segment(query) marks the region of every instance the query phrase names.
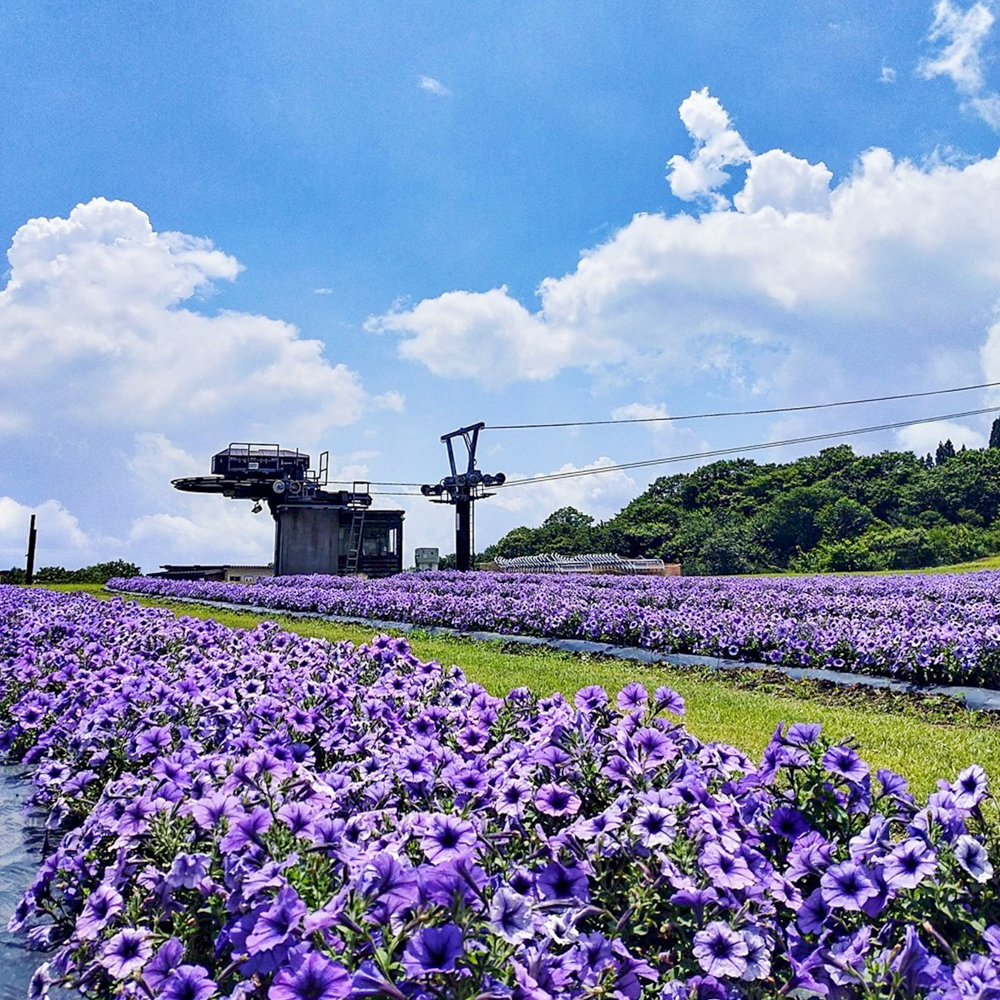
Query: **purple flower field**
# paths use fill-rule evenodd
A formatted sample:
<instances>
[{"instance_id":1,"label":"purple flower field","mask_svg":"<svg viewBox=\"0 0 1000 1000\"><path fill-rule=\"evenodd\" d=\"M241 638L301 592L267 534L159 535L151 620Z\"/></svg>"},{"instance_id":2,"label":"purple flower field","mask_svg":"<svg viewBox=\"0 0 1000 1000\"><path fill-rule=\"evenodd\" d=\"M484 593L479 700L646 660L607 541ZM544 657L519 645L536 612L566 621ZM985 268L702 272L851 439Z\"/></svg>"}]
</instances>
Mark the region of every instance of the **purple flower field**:
<instances>
[{"instance_id":1,"label":"purple flower field","mask_svg":"<svg viewBox=\"0 0 1000 1000\"><path fill-rule=\"evenodd\" d=\"M684 703L674 691L629 684L613 700L597 686L539 700L524 688L496 698L452 668L415 660L404 641L379 636L360 648L287 634L270 622L245 632L120 601L0 586L0 740L9 759L31 764L38 803L49 811L54 843L10 923L48 952L29 993L40 998L52 983L80 985L86 995L179 1000L337 1000L344 997L398 1000L616 998L620 1000L793 997L983 998L1000 996L999 812L981 767L971 766L919 803L889 770L873 775L852 745L828 745L815 724L780 726L758 764L729 746L700 743L680 723Z\"/></svg>"},{"instance_id":2,"label":"purple flower field","mask_svg":"<svg viewBox=\"0 0 1000 1000\"><path fill-rule=\"evenodd\" d=\"M963 574L788 578L670 578L446 572L405 574L373 581L336 577L280 577L253 585L135 578L109 581L113 588L134 593L214 599L281 610L296 610L474 630L592 640L665 652L688 653L789 666L827 667L921 683L951 683L1000 688L1000 570Z\"/></svg>"}]
</instances>

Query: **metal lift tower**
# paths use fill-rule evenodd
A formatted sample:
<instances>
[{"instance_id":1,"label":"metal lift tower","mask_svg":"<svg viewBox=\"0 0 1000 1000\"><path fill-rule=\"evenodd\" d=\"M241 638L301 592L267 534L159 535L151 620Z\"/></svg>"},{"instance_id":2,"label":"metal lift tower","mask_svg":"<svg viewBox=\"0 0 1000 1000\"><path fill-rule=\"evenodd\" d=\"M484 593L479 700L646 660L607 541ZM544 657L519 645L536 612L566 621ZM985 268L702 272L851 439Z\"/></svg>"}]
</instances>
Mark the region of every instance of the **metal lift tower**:
<instances>
[{"instance_id":1,"label":"metal lift tower","mask_svg":"<svg viewBox=\"0 0 1000 1000\"><path fill-rule=\"evenodd\" d=\"M212 475L173 479L172 486L184 492L220 494L229 498L254 500L254 513L260 512L266 503L275 521L274 574L280 575L321 573L339 575L362 573L369 576L385 576L402 571L402 511L371 511L372 498L366 482L354 482L352 490L328 491L328 452L321 453L319 471L310 471L310 455L273 444L234 443L212 457Z\"/></svg>"},{"instance_id":2,"label":"metal lift tower","mask_svg":"<svg viewBox=\"0 0 1000 1000\"><path fill-rule=\"evenodd\" d=\"M476 453L479 433L485 426L484 421L443 435L440 440L446 445L451 473L437 484L421 486L421 493L433 502L455 505L456 511L456 569L466 571L471 568L473 533L472 505L475 501L494 495L485 491L488 487L504 485L506 478L503 473L483 474L476 467ZM462 437L467 449L467 465L465 471L458 472L452 441L457 437Z\"/></svg>"}]
</instances>

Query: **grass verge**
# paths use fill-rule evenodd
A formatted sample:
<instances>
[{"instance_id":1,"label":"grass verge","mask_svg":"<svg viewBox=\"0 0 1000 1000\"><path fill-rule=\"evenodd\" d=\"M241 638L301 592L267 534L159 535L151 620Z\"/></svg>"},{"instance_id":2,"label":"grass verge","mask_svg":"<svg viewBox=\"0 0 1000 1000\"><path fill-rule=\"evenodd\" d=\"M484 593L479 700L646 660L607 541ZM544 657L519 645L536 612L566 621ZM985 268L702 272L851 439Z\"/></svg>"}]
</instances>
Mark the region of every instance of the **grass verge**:
<instances>
[{"instance_id":1,"label":"grass verge","mask_svg":"<svg viewBox=\"0 0 1000 1000\"><path fill-rule=\"evenodd\" d=\"M821 723L827 735L838 740L854 736L864 757L874 768L888 767L908 777L915 792L924 796L935 789L938 777L952 780L961 769L975 762L985 767L995 788L1000 779L1000 719L988 713L974 713L948 698L900 694L858 686L845 688L825 682L793 681L776 671L742 670L720 674L705 668L675 668L617 660L611 657L583 656L510 643L483 642L416 632L407 636L416 657L461 666L468 677L484 685L492 694L503 695L513 687L526 686L542 696L559 690L569 697L586 684L600 684L613 694L624 684L638 680L651 689L665 683L679 692L687 703L686 725L699 739L729 743L757 758L779 722L809 721ZM335 641L367 642L373 634L372 628L310 619L218 609L162 599L138 597L139 604L169 608L179 615L214 619L234 628L248 628L263 620L274 620L290 631ZM59 590L85 590L97 596L112 596L98 587L63 586Z\"/></svg>"}]
</instances>

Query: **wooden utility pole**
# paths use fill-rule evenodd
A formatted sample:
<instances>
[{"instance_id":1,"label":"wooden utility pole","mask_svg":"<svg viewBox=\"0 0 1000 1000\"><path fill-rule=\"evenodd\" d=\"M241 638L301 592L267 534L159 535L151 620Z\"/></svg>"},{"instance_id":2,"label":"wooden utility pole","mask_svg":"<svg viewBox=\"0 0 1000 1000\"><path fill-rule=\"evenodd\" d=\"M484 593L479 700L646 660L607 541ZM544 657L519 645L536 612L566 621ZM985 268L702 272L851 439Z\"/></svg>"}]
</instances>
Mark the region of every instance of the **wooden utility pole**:
<instances>
[{"instance_id":1,"label":"wooden utility pole","mask_svg":"<svg viewBox=\"0 0 1000 1000\"><path fill-rule=\"evenodd\" d=\"M30 518L30 523L28 541L27 559L25 577L25 583L30 586L33 582L35 553L37 533L35 525L36 521L36 515L32 514Z\"/></svg>"}]
</instances>

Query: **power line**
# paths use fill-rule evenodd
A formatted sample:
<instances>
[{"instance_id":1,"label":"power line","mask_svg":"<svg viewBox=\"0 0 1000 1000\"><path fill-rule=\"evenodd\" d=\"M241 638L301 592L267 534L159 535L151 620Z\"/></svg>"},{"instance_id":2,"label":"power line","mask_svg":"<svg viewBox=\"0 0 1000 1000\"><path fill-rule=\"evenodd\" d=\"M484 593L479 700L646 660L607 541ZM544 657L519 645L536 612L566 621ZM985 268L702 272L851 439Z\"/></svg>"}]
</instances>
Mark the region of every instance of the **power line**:
<instances>
[{"instance_id":1,"label":"power line","mask_svg":"<svg viewBox=\"0 0 1000 1000\"><path fill-rule=\"evenodd\" d=\"M919 398L998 387L1000 382L990 382L981 384L937 390L795 406L735 411L726 411L680 415L636 418L574 421L509 425L485 425L488 430L510 430L541 429L663 422L739 416L750 416L800 412L879 402Z\"/></svg>"},{"instance_id":2,"label":"power line","mask_svg":"<svg viewBox=\"0 0 1000 1000\"><path fill-rule=\"evenodd\" d=\"M962 412L787 439L636 462L563 473L553 473L537 477L507 481L505 487L632 469L710 457L720 457L739 453L858 435L998 411L1000 407L987 407ZM796 412L865 403L924 397L1000 386L1000 381L956 388L802 406L743 411L738 411L622 420L513 425L487 425L487 429L495 430L568 427L623 423L641 423L728 416L741 416ZM419 489L421 483L390 481L366 481L367 485ZM373 491L374 495L389 495L409 496L422 494L407 492ZM333 485L352 485L360 480L328 480Z\"/></svg>"},{"instance_id":3,"label":"power line","mask_svg":"<svg viewBox=\"0 0 1000 1000\"><path fill-rule=\"evenodd\" d=\"M594 468L561 472L530 478L507 481L502 488L546 482L641 468L699 459L720 457L754 451L879 432L927 423L978 415L1000 411L1000 407L987 407L978 409L827 433L810 435L770 442L765 442L735 447Z\"/></svg>"}]
</instances>

